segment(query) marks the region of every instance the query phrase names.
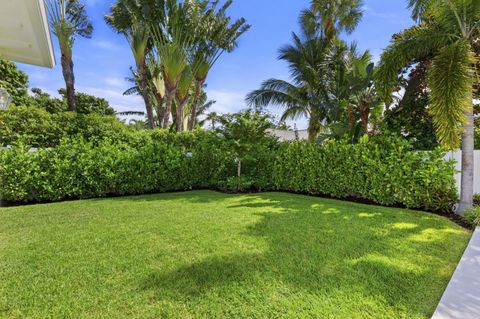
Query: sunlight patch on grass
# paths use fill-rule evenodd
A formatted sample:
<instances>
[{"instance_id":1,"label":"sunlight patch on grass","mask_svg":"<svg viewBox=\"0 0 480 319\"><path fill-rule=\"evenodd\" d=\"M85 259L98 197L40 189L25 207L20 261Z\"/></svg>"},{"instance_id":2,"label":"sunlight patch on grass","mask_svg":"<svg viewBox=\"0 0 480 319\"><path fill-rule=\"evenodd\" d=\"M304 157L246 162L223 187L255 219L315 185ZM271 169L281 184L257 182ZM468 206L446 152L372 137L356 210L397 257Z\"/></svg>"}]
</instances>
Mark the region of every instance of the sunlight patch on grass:
<instances>
[{"instance_id":1,"label":"sunlight patch on grass","mask_svg":"<svg viewBox=\"0 0 480 319\"><path fill-rule=\"evenodd\" d=\"M457 230L448 228L441 229L433 228L428 228L422 230L418 233L410 235L408 238L411 242L412 241L427 243L438 241L446 240L446 238L452 235L456 235L461 234L461 230Z\"/></svg>"},{"instance_id":2,"label":"sunlight patch on grass","mask_svg":"<svg viewBox=\"0 0 480 319\"><path fill-rule=\"evenodd\" d=\"M379 213L371 213L361 212L363 213L359 213L358 216L362 218L370 218L378 216L380 216L383 214Z\"/></svg>"},{"instance_id":3,"label":"sunlight patch on grass","mask_svg":"<svg viewBox=\"0 0 480 319\"><path fill-rule=\"evenodd\" d=\"M393 229L401 230L404 229L414 229L418 227L418 225L413 223L395 223L390 225L390 227Z\"/></svg>"}]
</instances>

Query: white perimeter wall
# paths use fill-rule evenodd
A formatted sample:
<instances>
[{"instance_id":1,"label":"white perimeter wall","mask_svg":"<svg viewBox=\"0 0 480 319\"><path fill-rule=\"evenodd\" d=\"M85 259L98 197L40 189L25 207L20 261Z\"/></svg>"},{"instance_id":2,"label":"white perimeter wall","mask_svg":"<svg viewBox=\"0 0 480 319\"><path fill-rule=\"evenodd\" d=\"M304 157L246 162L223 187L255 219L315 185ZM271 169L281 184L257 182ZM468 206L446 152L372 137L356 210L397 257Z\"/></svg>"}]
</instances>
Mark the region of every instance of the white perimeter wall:
<instances>
[{"instance_id":1,"label":"white perimeter wall","mask_svg":"<svg viewBox=\"0 0 480 319\"><path fill-rule=\"evenodd\" d=\"M475 150L474 155L474 193L479 194L480 194L480 150ZM460 193L461 173L460 175L461 167L461 156L462 152L461 151L457 151L455 152L450 152L446 155L445 159L447 160L451 160L452 159L456 160L456 170L459 171L455 176L459 193Z\"/></svg>"}]
</instances>

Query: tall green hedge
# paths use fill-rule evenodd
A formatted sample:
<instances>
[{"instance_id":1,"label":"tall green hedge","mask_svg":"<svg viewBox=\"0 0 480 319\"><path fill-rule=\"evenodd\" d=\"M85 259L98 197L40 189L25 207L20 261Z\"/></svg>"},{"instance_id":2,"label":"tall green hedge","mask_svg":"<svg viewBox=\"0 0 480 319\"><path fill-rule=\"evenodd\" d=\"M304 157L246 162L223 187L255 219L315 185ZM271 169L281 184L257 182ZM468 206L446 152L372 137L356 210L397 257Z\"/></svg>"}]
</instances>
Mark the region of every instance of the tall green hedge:
<instances>
[{"instance_id":1,"label":"tall green hedge","mask_svg":"<svg viewBox=\"0 0 480 319\"><path fill-rule=\"evenodd\" d=\"M108 139L101 141L85 141L81 139L64 140L56 147L29 151L29 147L20 144L0 153L0 197L5 200L21 202L55 201L71 198L83 198L184 190L196 188L221 188L236 175L236 155L231 142L225 138L208 132L174 134L160 131L147 134L140 133L128 142L114 142ZM353 145L345 142L330 142L320 146L301 142L272 144L270 141L257 147L248 162L244 163L242 172L249 181L248 186L254 190L274 190L332 196L337 198L354 197L385 205L403 205L407 207L438 211L448 211L457 199L453 163L443 161L443 152L415 152L407 142L394 138L376 138Z\"/></svg>"},{"instance_id":2,"label":"tall green hedge","mask_svg":"<svg viewBox=\"0 0 480 319\"><path fill-rule=\"evenodd\" d=\"M280 190L313 194L322 194L340 198L349 197L363 199L384 205L403 205L410 208L418 208L436 211L449 211L458 198L454 178L455 169L452 162L443 161L444 153L440 151L426 152L413 151L409 143L398 138L379 138L372 140L364 140L357 144L349 144L345 142L333 142L327 143L321 147L313 144L307 144L299 142L283 145L278 153L273 172L275 188Z\"/></svg>"},{"instance_id":3,"label":"tall green hedge","mask_svg":"<svg viewBox=\"0 0 480 319\"><path fill-rule=\"evenodd\" d=\"M117 143L107 140L95 143L81 140L64 140L58 147L33 150L22 144L0 152L0 195L3 200L22 202L53 201L74 198L89 198L116 195L138 194L215 187L218 181L234 174L235 168L234 160L225 140L206 133L185 134L169 141L173 134L158 135L159 141L147 140L141 145L135 146L124 143Z\"/></svg>"}]
</instances>

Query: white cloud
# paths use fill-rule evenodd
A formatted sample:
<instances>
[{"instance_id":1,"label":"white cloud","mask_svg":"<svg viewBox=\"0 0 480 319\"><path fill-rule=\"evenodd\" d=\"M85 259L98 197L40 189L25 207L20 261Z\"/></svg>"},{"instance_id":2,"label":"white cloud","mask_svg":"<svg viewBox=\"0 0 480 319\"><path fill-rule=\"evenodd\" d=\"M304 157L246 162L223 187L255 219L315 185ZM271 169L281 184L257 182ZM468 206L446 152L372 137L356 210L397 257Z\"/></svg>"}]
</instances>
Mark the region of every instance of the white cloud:
<instances>
[{"instance_id":1,"label":"white cloud","mask_svg":"<svg viewBox=\"0 0 480 319\"><path fill-rule=\"evenodd\" d=\"M104 79L104 80L106 84L112 87L120 88L124 88L126 83L125 84L125 80L123 78L113 77L108 77Z\"/></svg>"},{"instance_id":2,"label":"white cloud","mask_svg":"<svg viewBox=\"0 0 480 319\"><path fill-rule=\"evenodd\" d=\"M241 92L237 92L218 90L211 90L207 89L207 95L210 100L215 100L216 102L211 109L212 112L223 113L232 113L246 108L245 97L246 93Z\"/></svg>"},{"instance_id":3,"label":"white cloud","mask_svg":"<svg viewBox=\"0 0 480 319\"><path fill-rule=\"evenodd\" d=\"M123 90L119 90L107 89L91 87L84 87L80 86L76 88L77 91L89 94L106 99L115 110L119 112L126 111L144 111L145 106L143 101L140 96L123 96Z\"/></svg>"}]
</instances>

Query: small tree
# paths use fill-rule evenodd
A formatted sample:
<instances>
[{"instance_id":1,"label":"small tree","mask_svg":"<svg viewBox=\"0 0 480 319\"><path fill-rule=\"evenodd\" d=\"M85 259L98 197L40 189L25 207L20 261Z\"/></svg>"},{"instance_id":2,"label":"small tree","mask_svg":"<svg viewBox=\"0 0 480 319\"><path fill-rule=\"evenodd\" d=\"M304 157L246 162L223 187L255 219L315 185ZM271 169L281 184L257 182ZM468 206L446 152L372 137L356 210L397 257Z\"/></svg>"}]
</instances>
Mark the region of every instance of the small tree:
<instances>
[{"instance_id":1,"label":"small tree","mask_svg":"<svg viewBox=\"0 0 480 319\"><path fill-rule=\"evenodd\" d=\"M221 126L218 130L227 140L231 141L233 149L234 149L237 157L237 176L240 177L242 173L242 162L251 160L255 160L256 149L260 142L268 138L272 138L267 135L267 129L274 127L273 120L271 115L251 110L247 110L239 113L222 115L219 119Z\"/></svg>"}]
</instances>

